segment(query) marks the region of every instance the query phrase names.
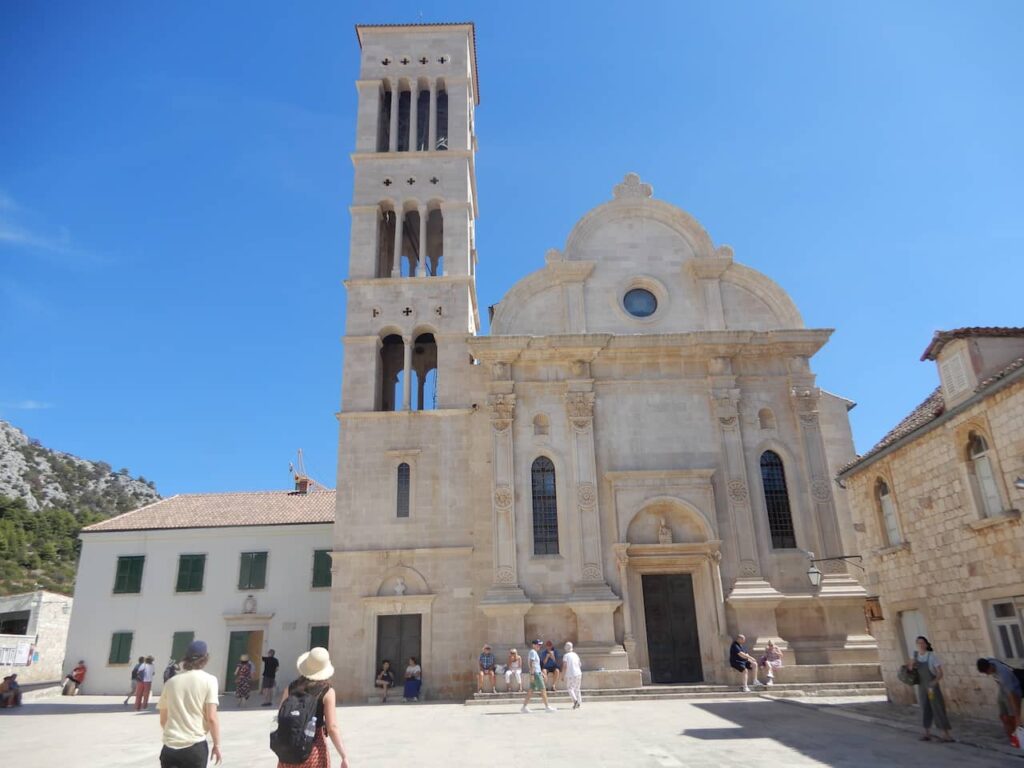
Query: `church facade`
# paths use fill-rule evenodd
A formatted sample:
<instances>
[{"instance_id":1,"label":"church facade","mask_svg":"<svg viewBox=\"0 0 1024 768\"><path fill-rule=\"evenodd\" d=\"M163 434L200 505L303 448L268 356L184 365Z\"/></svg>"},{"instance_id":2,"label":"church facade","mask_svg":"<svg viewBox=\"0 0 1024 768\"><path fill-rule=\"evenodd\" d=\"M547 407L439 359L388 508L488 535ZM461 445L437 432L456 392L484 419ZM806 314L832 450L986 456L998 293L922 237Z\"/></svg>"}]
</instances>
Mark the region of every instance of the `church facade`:
<instances>
[{"instance_id":1,"label":"church facade","mask_svg":"<svg viewBox=\"0 0 1024 768\"><path fill-rule=\"evenodd\" d=\"M632 173L613 186L609 199L575 223L563 248L548 251L544 268L519 280L493 309L489 335L482 335L477 293L475 113L479 100L473 25L358 26L361 55L349 272L331 595L330 644L341 700L362 702L374 694L374 672L385 657L401 669L412 655L422 664L426 696L457 699L475 689L476 655L486 641L500 658L532 637L574 642L583 660L587 687L631 687L646 683L728 682L728 638L741 631L757 650L773 639L810 680L835 680L836 665L871 666L878 648L864 627L864 589L842 560L823 560L821 586L811 587L808 561L856 552L847 501L832 477L855 457L847 413L853 403L817 388L811 362L832 331L806 328L794 303L775 282L739 262L684 211L654 197L652 187Z\"/></svg>"}]
</instances>

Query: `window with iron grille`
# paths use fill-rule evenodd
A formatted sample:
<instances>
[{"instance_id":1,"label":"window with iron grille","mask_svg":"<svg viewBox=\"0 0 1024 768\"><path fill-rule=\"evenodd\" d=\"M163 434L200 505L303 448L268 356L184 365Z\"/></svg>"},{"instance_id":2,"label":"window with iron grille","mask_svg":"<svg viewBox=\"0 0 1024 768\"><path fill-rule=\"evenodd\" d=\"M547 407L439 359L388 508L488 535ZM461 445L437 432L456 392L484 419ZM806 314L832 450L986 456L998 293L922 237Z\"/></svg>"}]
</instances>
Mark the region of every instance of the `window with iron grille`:
<instances>
[{"instance_id":1,"label":"window with iron grille","mask_svg":"<svg viewBox=\"0 0 1024 768\"><path fill-rule=\"evenodd\" d=\"M555 469L551 460L543 456L537 458L533 463L531 472L534 549L535 555L559 554Z\"/></svg>"},{"instance_id":2,"label":"window with iron grille","mask_svg":"<svg viewBox=\"0 0 1024 768\"><path fill-rule=\"evenodd\" d=\"M760 463L765 502L773 549L797 548L784 469L781 458L774 451L766 451L761 456Z\"/></svg>"},{"instance_id":3,"label":"window with iron grille","mask_svg":"<svg viewBox=\"0 0 1024 768\"><path fill-rule=\"evenodd\" d=\"M397 517L402 518L409 518L410 496L410 476L411 472L409 463L404 462L398 465L397 476Z\"/></svg>"}]
</instances>

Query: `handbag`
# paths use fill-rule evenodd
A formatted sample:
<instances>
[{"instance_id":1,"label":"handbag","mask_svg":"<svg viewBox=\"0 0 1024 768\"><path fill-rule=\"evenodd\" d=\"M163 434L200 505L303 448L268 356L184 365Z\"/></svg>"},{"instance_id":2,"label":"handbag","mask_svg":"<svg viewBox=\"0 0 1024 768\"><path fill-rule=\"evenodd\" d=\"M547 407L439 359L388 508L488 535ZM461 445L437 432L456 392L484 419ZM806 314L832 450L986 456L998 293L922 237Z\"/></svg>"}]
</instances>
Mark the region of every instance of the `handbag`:
<instances>
[{"instance_id":1,"label":"handbag","mask_svg":"<svg viewBox=\"0 0 1024 768\"><path fill-rule=\"evenodd\" d=\"M917 686L920 682L920 674L916 668L908 669L905 664L898 667L897 678L903 683L909 686Z\"/></svg>"}]
</instances>

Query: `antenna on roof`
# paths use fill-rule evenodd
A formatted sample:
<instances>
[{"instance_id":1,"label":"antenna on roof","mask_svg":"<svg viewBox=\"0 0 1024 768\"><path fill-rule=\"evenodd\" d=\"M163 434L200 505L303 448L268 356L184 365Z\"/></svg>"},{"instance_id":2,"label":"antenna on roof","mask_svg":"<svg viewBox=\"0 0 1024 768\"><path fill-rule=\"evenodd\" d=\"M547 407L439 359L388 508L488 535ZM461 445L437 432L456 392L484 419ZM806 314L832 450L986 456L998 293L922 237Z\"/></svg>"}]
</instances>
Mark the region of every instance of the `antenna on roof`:
<instances>
[{"instance_id":1,"label":"antenna on roof","mask_svg":"<svg viewBox=\"0 0 1024 768\"><path fill-rule=\"evenodd\" d=\"M297 452L297 465L289 462L289 469L293 476L295 487L294 492L298 494L305 494L317 488L326 489L325 486L311 478L306 472L304 461L303 451L300 447Z\"/></svg>"}]
</instances>

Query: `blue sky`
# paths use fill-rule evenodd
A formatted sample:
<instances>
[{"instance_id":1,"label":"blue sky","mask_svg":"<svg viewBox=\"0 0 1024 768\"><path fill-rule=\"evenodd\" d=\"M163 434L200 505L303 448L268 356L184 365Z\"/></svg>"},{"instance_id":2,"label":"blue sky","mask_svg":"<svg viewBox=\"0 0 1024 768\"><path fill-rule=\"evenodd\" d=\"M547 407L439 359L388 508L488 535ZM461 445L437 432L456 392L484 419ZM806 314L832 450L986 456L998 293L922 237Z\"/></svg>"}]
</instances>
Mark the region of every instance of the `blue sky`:
<instances>
[{"instance_id":1,"label":"blue sky","mask_svg":"<svg viewBox=\"0 0 1024 768\"><path fill-rule=\"evenodd\" d=\"M156 481L161 493L286 487L288 463L301 446L312 476L334 485L347 243L358 51L353 24L443 20L476 22L482 102L477 112L481 305L495 304L518 278L542 266L545 249L561 246L577 218L604 200L626 171L637 171L666 200L695 215L716 243L733 245L737 260L768 274L793 295L809 326L838 329L813 363L822 386L859 402L852 415L858 450L865 450L936 386L935 368L917 360L935 329L968 325L1020 325L1024 278L1024 101L1019 97L1024 60L1024 4L1016 2L446 3L388 3L266 3L49 2L0 4L0 350L0 415L52 447L109 462Z\"/></svg>"}]
</instances>

